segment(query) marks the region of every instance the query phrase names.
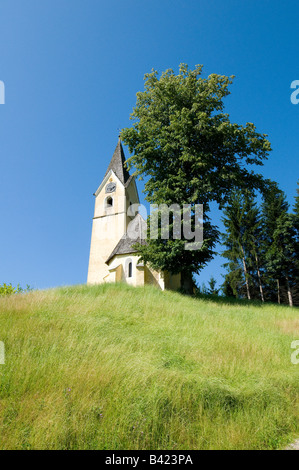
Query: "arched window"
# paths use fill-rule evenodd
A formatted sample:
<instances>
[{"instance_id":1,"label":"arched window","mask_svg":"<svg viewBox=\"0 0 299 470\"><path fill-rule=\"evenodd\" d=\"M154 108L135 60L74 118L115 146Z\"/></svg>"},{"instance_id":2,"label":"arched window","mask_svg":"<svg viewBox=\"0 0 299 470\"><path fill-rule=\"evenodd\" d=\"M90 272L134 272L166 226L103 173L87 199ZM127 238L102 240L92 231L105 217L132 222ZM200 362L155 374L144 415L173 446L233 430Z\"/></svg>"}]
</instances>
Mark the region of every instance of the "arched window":
<instances>
[{"instance_id":1,"label":"arched window","mask_svg":"<svg viewBox=\"0 0 299 470\"><path fill-rule=\"evenodd\" d=\"M107 208L109 208L113 207L113 198L110 196L106 198L105 203L105 207Z\"/></svg>"},{"instance_id":2,"label":"arched window","mask_svg":"<svg viewBox=\"0 0 299 470\"><path fill-rule=\"evenodd\" d=\"M132 276L132 262L129 262L128 267L128 278L131 278Z\"/></svg>"}]
</instances>

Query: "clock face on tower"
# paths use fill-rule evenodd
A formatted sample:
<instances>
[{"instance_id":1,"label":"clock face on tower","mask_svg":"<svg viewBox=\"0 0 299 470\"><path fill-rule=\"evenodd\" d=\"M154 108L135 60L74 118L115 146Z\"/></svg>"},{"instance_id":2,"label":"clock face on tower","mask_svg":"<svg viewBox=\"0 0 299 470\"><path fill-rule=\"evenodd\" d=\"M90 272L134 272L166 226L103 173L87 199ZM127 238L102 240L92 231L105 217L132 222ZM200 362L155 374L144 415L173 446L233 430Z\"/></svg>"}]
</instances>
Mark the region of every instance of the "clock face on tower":
<instances>
[{"instance_id":1,"label":"clock face on tower","mask_svg":"<svg viewBox=\"0 0 299 470\"><path fill-rule=\"evenodd\" d=\"M115 191L116 189L116 184L115 182L111 182L107 184L105 188L105 192L107 193L111 193Z\"/></svg>"}]
</instances>

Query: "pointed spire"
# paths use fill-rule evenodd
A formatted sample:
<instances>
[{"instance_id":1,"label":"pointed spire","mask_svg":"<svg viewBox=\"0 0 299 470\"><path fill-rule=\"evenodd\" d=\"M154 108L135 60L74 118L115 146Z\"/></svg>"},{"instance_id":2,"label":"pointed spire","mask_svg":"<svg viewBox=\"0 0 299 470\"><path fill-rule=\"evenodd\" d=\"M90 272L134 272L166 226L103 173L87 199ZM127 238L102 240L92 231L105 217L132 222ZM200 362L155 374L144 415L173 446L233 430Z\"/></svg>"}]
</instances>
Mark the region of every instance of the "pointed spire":
<instances>
[{"instance_id":1,"label":"pointed spire","mask_svg":"<svg viewBox=\"0 0 299 470\"><path fill-rule=\"evenodd\" d=\"M123 149L120 138L119 136L118 142L113 155L110 163L106 172L105 176L110 172L108 171L113 170L121 182L125 185L130 177L130 175L126 167L125 166L125 157Z\"/></svg>"}]
</instances>

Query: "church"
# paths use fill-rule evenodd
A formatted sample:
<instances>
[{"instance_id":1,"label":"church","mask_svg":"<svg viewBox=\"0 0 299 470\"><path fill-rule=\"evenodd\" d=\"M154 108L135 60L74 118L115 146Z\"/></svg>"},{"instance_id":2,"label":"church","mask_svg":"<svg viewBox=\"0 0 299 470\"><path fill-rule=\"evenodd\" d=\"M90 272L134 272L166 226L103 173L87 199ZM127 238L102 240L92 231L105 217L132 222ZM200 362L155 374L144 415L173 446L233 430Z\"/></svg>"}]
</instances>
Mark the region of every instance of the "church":
<instances>
[{"instance_id":1,"label":"church","mask_svg":"<svg viewBox=\"0 0 299 470\"><path fill-rule=\"evenodd\" d=\"M124 282L134 286L154 285L162 290L167 289L177 290L180 286L180 274L172 275L167 272L158 272L143 264L133 246L138 242L142 243L146 229L146 222L138 212L138 208L140 204L138 192L134 176L129 174L125 164L125 157L122 145L119 139L108 168L100 185L95 193L95 208L93 220L87 284L99 284L109 282Z\"/></svg>"}]
</instances>

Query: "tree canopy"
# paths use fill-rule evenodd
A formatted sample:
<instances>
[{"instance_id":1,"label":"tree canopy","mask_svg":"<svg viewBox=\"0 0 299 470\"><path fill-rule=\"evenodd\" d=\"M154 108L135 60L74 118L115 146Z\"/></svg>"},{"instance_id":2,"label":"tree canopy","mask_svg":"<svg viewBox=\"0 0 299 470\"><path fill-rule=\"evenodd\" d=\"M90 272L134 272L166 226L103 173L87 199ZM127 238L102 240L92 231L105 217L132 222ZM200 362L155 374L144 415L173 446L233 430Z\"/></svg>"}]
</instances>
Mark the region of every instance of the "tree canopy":
<instances>
[{"instance_id":1,"label":"tree canopy","mask_svg":"<svg viewBox=\"0 0 299 470\"><path fill-rule=\"evenodd\" d=\"M231 122L229 116L224 110L223 99L230 94L229 87L232 83L234 77L212 74L205 79L202 75L202 66L198 64L193 71L185 64L181 64L177 76L171 68L159 76L157 70L145 75L145 88L143 92L138 92L136 105L131 116L133 123L132 127L123 129L121 133L122 140L129 148L131 156L127 161L129 168L134 167L136 175L142 179L146 177L145 188L146 200L153 204L191 204L194 216L194 204L204 204L204 212L205 230L208 235L201 250L190 255L185 249L181 240L152 240L142 247L142 256L150 263L155 257L155 267L167 269L171 272L177 272L178 258L182 270L197 272L211 257L217 236L216 227L209 225L208 215L211 201L216 201L222 208L228 200L232 191L238 189L245 190L263 189L264 183L262 176L254 171L256 167L262 165L267 157L271 147L266 135L258 133L253 123L242 125ZM157 251L164 252L163 256L157 256Z\"/></svg>"},{"instance_id":2,"label":"tree canopy","mask_svg":"<svg viewBox=\"0 0 299 470\"><path fill-rule=\"evenodd\" d=\"M266 189L263 195L262 203L259 208L254 198L245 193L237 192L232 195L230 203L225 206L223 220L226 231L223 235L223 241L226 248L222 255L230 261L225 265L228 269L223 287L224 293L229 296L242 297L272 301L280 303L287 303L291 306L299 304L298 228L298 195L295 201L294 213L290 213L285 193L279 188L276 182L268 180Z\"/></svg>"}]
</instances>

